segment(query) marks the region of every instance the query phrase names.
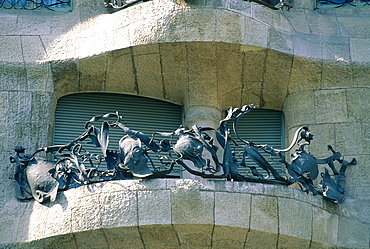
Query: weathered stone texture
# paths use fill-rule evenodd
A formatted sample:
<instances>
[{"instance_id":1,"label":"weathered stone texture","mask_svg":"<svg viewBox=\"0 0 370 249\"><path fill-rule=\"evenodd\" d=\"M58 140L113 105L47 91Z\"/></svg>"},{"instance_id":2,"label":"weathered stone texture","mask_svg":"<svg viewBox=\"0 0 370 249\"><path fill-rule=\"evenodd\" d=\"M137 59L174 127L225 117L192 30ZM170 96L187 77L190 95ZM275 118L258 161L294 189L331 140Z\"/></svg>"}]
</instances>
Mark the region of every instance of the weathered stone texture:
<instances>
[{"instance_id":1,"label":"weathered stone texture","mask_svg":"<svg viewBox=\"0 0 370 249\"><path fill-rule=\"evenodd\" d=\"M369 227L367 224L346 218L347 217L339 217L338 224L339 222L338 235L338 246L346 248L367 248L369 245Z\"/></svg>"},{"instance_id":2,"label":"weathered stone texture","mask_svg":"<svg viewBox=\"0 0 370 249\"><path fill-rule=\"evenodd\" d=\"M218 109L222 110L226 110L230 106L241 106L241 90L242 86L241 82L242 66L243 68L242 59L242 54L240 54L240 45L231 45L221 43L217 45L216 51L216 55L218 59L216 67L217 69L217 78L218 102Z\"/></svg>"},{"instance_id":3,"label":"weathered stone texture","mask_svg":"<svg viewBox=\"0 0 370 249\"><path fill-rule=\"evenodd\" d=\"M287 127L297 126L308 125L315 123L315 113L316 111L314 93L313 91L298 92L300 93L291 94L287 97L284 103L283 111L285 114L285 118Z\"/></svg>"},{"instance_id":4,"label":"weathered stone texture","mask_svg":"<svg viewBox=\"0 0 370 249\"><path fill-rule=\"evenodd\" d=\"M322 70L322 87L325 88L348 88L353 86L353 77L352 70L348 63L349 62L337 61L339 62L327 61L323 61Z\"/></svg>"},{"instance_id":5,"label":"weathered stone texture","mask_svg":"<svg viewBox=\"0 0 370 249\"><path fill-rule=\"evenodd\" d=\"M366 56L369 54L370 40L368 37L366 38L350 38L350 45L352 60L358 62L369 62L369 56Z\"/></svg>"},{"instance_id":6,"label":"weathered stone texture","mask_svg":"<svg viewBox=\"0 0 370 249\"><path fill-rule=\"evenodd\" d=\"M163 83L165 91L165 98L173 102L179 103L183 103L183 99L187 93L187 45L181 43L177 44L175 43L166 45L159 45L161 59Z\"/></svg>"},{"instance_id":7,"label":"weathered stone texture","mask_svg":"<svg viewBox=\"0 0 370 249\"><path fill-rule=\"evenodd\" d=\"M154 226L140 226L140 231L141 237L146 248L178 248L179 246L179 240L177 236L176 232L173 226L171 225L158 225Z\"/></svg>"},{"instance_id":8,"label":"weathered stone texture","mask_svg":"<svg viewBox=\"0 0 370 249\"><path fill-rule=\"evenodd\" d=\"M278 242L278 234L271 233L259 230L250 230L247 235L247 237L245 246L246 248L263 249L263 248L270 249L277 248Z\"/></svg>"},{"instance_id":9,"label":"weathered stone texture","mask_svg":"<svg viewBox=\"0 0 370 249\"><path fill-rule=\"evenodd\" d=\"M98 91L103 91L106 79L107 59L107 55L105 54L103 55L95 56L88 59L84 59L80 60L78 64L79 72L79 91L87 91L91 92Z\"/></svg>"},{"instance_id":10,"label":"weathered stone texture","mask_svg":"<svg viewBox=\"0 0 370 249\"><path fill-rule=\"evenodd\" d=\"M267 58L267 49L251 46L241 46L241 52L243 52L243 73L242 77L243 81L248 82L262 82L264 78L265 70L265 66Z\"/></svg>"},{"instance_id":11,"label":"weathered stone texture","mask_svg":"<svg viewBox=\"0 0 370 249\"><path fill-rule=\"evenodd\" d=\"M246 194L224 193L216 193L215 198L215 225L232 226L245 228L249 228L250 224L250 211L251 213L250 206L250 195ZM240 214L237 216L234 214L236 213Z\"/></svg>"},{"instance_id":12,"label":"weathered stone texture","mask_svg":"<svg viewBox=\"0 0 370 249\"><path fill-rule=\"evenodd\" d=\"M23 203L10 202L2 211L0 230L7 237L1 241L12 247L16 241L20 242L19 246L32 249L32 246L57 248L52 243L61 243L59 248L101 248L167 248L171 247L190 248L240 248L244 245L250 248L275 248L293 248L297 246L307 248L310 244L315 248L330 248L334 245L344 246L349 245L356 248L362 248L366 240L367 225L349 218L343 218L327 208L314 197L310 198L303 192L284 186L271 185L266 188L261 184L200 180L190 180L160 179L143 181L136 180L99 183L59 193L56 202L44 205L35 202ZM356 227L355 231L342 230L337 234L342 221ZM15 220L14 226L18 230L15 234L6 229ZM115 187L115 191L106 191ZM344 235L345 239L339 238Z\"/></svg>"},{"instance_id":13,"label":"weathered stone texture","mask_svg":"<svg viewBox=\"0 0 370 249\"><path fill-rule=\"evenodd\" d=\"M343 122L347 121L347 114L348 116L347 107L347 98L345 90L324 90L322 91L318 91L314 93L315 99L315 117L316 123L336 123Z\"/></svg>"},{"instance_id":14,"label":"weathered stone texture","mask_svg":"<svg viewBox=\"0 0 370 249\"><path fill-rule=\"evenodd\" d=\"M284 198L278 198L279 212L279 242L278 244L279 248L293 248L291 247L307 248L312 235L312 206L306 203ZM296 238L294 239L290 239L290 235ZM299 220L296 220L298 216ZM305 222L298 221L300 220Z\"/></svg>"},{"instance_id":15,"label":"weathered stone texture","mask_svg":"<svg viewBox=\"0 0 370 249\"><path fill-rule=\"evenodd\" d=\"M245 27L244 38L242 44L255 45L253 46L263 47L267 47L269 26L265 24L259 22L251 18L246 17L245 20Z\"/></svg>"},{"instance_id":16,"label":"weathered stone texture","mask_svg":"<svg viewBox=\"0 0 370 249\"><path fill-rule=\"evenodd\" d=\"M214 224L214 216L213 212L214 206L214 193L210 192L199 191L189 190L182 190L173 190L171 195L172 207L172 222L175 224Z\"/></svg>"},{"instance_id":17,"label":"weathered stone texture","mask_svg":"<svg viewBox=\"0 0 370 249\"><path fill-rule=\"evenodd\" d=\"M65 95L78 92L80 81L79 77L79 72L77 63L74 61L67 61L65 62L60 62L52 63L51 66L52 75L54 84L55 84L55 91L58 98L64 95Z\"/></svg>"},{"instance_id":18,"label":"weathered stone texture","mask_svg":"<svg viewBox=\"0 0 370 249\"><path fill-rule=\"evenodd\" d=\"M27 70L24 64L25 63L17 62L0 62L0 88L2 91L23 90L27 90L28 86L27 77Z\"/></svg>"},{"instance_id":19,"label":"weathered stone texture","mask_svg":"<svg viewBox=\"0 0 370 249\"><path fill-rule=\"evenodd\" d=\"M312 59L296 56L293 59L293 61L289 85L289 92L292 93L318 89L321 88L322 68L322 59Z\"/></svg>"},{"instance_id":20,"label":"weathered stone texture","mask_svg":"<svg viewBox=\"0 0 370 249\"><path fill-rule=\"evenodd\" d=\"M184 38L188 41L196 41L200 40L205 41L211 41L214 39L214 35L217 34L216 15L217 12L213 10L203 9L193 9L195 10L185 12L186 28L186 38Z\"/></svg>"},{"instance_id":21,"label":"weathered stone texture","mask_svg":"<svg viewBox=\"0 0 370 249\"><path fill-rule=\"evenodd\" d=\"M106 76L105 87L105 91L110 92L135 93L137 93L137 85L135 81L135 75L133 63L132 58L132 54L130 49L124 49L120 50L114 51L109 54L107 58L108 62L107 63L107 70L105 74Z\"/></svg>"},{"instance_id":22,"label":"weathered stone texture","mask_svg":"<svg viewBox=\"0 0 370 249\"><path fill-rule=\"evenodd\" d=\"M104 232L101 228L96 230L84 231L77 233L74 234L76 243L78 248L88 249L93 248L108 248L108 244L104 234Z\"/></svg>"},{"instance_id":23,"label":"weathered stone texture","mask_svg":"<svg viewBox=\"0 0 370 249\"><path fill-rule=\"evenodd\" d=\"M248 230L239 228L224 226L215 226L214 231L213 229L212 244L212 248L220 248L218 249L227 248L243 248L245 244L245 239L247 235Z\"/></svg>"},{"instance_id":24,"label":"weathered stone texture","mask_svg":"<svg viewBox=\"0 0 370 249\"><path fill-rule=\"evenodd\" d=\"M254 195L256 196L252 196L251 215L251 223L250 227L251 229L248 233L246 243L247 248L276 248L278 240L278 234L279 224L277 199L277 197L258 195Z\"/></svg>"},{"instance_id":25,"label":"weathered stone texture","mask_svg":"<svg viewBox=\"0 0 370 249\"><path fill-rule=\"evenodd\" d=\"M103 230L105 235L105 237L109 246L109 248L120 249L127 249L134 248L143 249L145 248L143 240L141 236L141 234L138 227L136 226L132 226L134 227L127 227L115 228L117 227L110 228L106 228Z\"/></svg>"},{"instance_id":26,"label":"weathered stone texture","mask_svg":"<svg viewBox=\"0 0 370 249\"><path fill-rule=\"evenodd\" d=\"M147 52L142 51L146 54L137 54L134 48L134 52L135 57L134 60L138 87L138 94L145 96L149 96L162 99L164 98L164 92L162 76L160 60L158 44L151 46L144 46L149 48Z\"/></svg>"},{"instance_id":27,"label":"weathered stone texture","mask_svg":"<svg viewBox=\"0 0 370 249\"><path fill-rule=\"evenodd\" d=\"M102 225L105 229L106 227L127 226L134 226L139 224L137 220L138 214L137 199L136 192L132 191L125 191L123 192L118 192L115 194L102 194L100 201L103 209L101 212L104 218L105 219L101 219ZM99 203L98 206L94 208L96 209L99 207Z\"/></svg>"},{"instance_id":28,"label":"weathered stone texture","mask_svg":"<svg viewBox=\"0 0 370 249\"><path fill-rule=\"evenodd\" d=\"M23 62L22 50L21 41L21 37L19 36L0 36L0 42L1 46L0 55L0 61L5 62Z\"/></svg>"},{"instance_id":29,"label":"weathered stone texture","mask_svg":"<svg viewBox=\"0 0 370 249\"><path fill-rule=\"evenodd\" d=\"M314 208L313 211L313 217L312 236L312 240L319 244L319 246L321 242L321 246L326 244L327 246L331 246L337 244L337 242L338 236L336 227L338 226L338 216L330 213L325 210L318 208Z\"/></svg>"},{"instance_id":30,"label":"weathered stone texture","mask_svg":"<svg viewBox=\"0 0 370 249\"><path fill-rule=\"evenodd\" d=\"M102 206L99 200L99 195L88 195L81 198L80 203L76 202L72 209L72 220L71 224L73 232L77 232L102 228L102 221L101 217L104 213L102 211ZM114 211L119 211L120 209L115 208ZM113 211L112 209L110 214L113 215Z\"/></svg>"},{"instance_id":31,"label":"weathered stone texture","mask_svg":"<svg viewBox=\"0 0 370 249\"><path fill-rule=\"evenodd\" d=\"M161 225L171 224L171 206L170 191L166 190L149 190L147 191L140 191L138 194L138 207L139 225L163 224Z\"/></svg>"},{"instance_id":32,"label":"weathered stone texture","mask_svg":"<svg viewBox=\"0 0 370 249\"><path fill-rule=\"evenodd\" d=\"M288 91L288 84L290 76L291 67L292 61L293 56L270 50L269 49L267 56L266 69L266 73L262 92L263 96L263 101L264 105L260 107L263 107L269 109L281 110L285 99L287 95Z\"/></svg>"},{"instance_id":33,"label":"weathered stone texture","mask_svg":"<svg viewBox=\"0 0 370 249\"><path fill-rule=\"evenodd\" d=\"M222 248L246 246L250 248L264 240L266 246L286 248L297 247L340 247L369 248L369 163L366 147L368 143L369 117L369 8L322 11L313 12L313 1L295 0L292 11L274 11L247 1L223 0L180 1L164 0L138 3L130 8L109 14L100 1L77 0L72 13L1 11L0 16L0 128L0 160L7 163L14 146L22 144L29 152L45 145L51 140L53 113L58 98L68 94L91 91L138 94L184 105L185 116L193 118L210 110L212 118L216 120L228 105L239 106L252 103L260 106L285 111L287 136L291 139L293 130L302 125L308 125L315 136L310 152L321 158L329 155L325 145L330 144L345 155L345 159L357 158L360 164L348 167L346 187L348 199L340 208L319 198L306 196L297 190L286 191L285 187L243 183L171 180L141 182L135 181L98 184L66 192L58 196L57 205L45 206L34 203L19 203L15 201L13 183L9 176L13 174L13 165L3 163L0 196L0 242L19 248L88 248L106 247L115 248L174 247L215 247ZM237 221L232 215L233 211L242 213ZM302 217L306 222L295 222L297 217Z\"/></svg>"},{"instance_id":34,"label":"weathered stone texture","mask_svg":"<svg viewBox=\"0 0 370 249\"><path fill-rule=\"evenodd\" d=\"M251 216L251 229L255 230L259 230L276 234L278 233L279 222L278 219L278 203L276 197L256 195L252 197Z\"/></svg>"},{"instance_id":35,"label":"weathered stone texture","mask_svg":"<svg viewBox=\"0 0 370 249\"><path fill-rule=\"evenodd\" d=\"M211 248L213 228L214 229L213 225L206 225L192 224L188 225L180 224L174 224L174 227L177 233L178 238L181 246L180 248Z\"/></svg>"},{"instance_id":36,"label":"weathered stone texture","mask_svg":"<svg viewBox=\"0 0 370 249\"><path fill-rule=\"evenodd\" d=\"M216 27L226 27L221 29L220 28L216 28L214 36L213 41L223 41L231 39L230 43L241 44L243 40L244 36L243 32L240 31L245 29L245 27L244 16L228 11L220 10L215 12L216 18Z\"/></svg>"},{"instance_id":37,"label":"weathered stone texture","mask_svg":"<svg viewBox=\"0 0 370 249\"><path fill-rule=\"evenodd\" d=\"M368 109L370 105L370 88L364 88L353 88L348 90L347 92L347 96L348 114L352 121L353 120L354 120L358 122L368 122L370 118L370 114L368 111Z\"/></svg>"}]
</instances>

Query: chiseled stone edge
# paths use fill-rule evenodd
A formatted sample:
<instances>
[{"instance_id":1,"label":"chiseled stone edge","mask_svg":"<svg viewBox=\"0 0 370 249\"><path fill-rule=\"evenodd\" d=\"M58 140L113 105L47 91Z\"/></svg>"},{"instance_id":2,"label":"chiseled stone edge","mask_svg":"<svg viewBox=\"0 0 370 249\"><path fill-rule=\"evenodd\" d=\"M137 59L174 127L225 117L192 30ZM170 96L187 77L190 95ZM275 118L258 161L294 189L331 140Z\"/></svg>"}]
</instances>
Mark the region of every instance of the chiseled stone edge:
<instances>
[{"instance_id":1,"label":"chiseled stone edge","mask_svg":"<svg viewBox=\"0 0 370 249\"><path fill-rule=\"evenodd\" d=\"M150 180L122 180L93 184L59 193L56 202L43 205L33 201L23 209L18 209L24 222L18 224L16 240L8 240L4 238L3 248L13 247L27 248L36 243L46 243L53 238L67 244L75 242L79 248L87 247L91 243L103 246L107 243L120 243L124 240L130 238L130 244L136 244L140 239L144 243L155 245L162 242L152 238L168 233L176 236L177 240L163 237L163 243L186 245L190 246L223 245L227 242L222 231L229 231L233 233L232 245L241 244L241 237L245 236L244 243L251 245L257 241L257 236L261 233L270 234L266 243L285 248L297 243L303 247L308 247L312 244L319 245L328 243L333 246L340 242L336 237L339 221L343 220L324 203L321 197L315 197L289 187L243 182L234 182L215 180L167 179L154 179ZM351 246L360 247L364 245L364 234L356 234L358 242L351 241ZM351 220L351 224L366 229L366 225ZM325 234L320 228L324 224L327 230ZM130 235L119 235L119 229ZM351 234L346 233L346 238L351 239Z\"/></svg>"}]
</instances>

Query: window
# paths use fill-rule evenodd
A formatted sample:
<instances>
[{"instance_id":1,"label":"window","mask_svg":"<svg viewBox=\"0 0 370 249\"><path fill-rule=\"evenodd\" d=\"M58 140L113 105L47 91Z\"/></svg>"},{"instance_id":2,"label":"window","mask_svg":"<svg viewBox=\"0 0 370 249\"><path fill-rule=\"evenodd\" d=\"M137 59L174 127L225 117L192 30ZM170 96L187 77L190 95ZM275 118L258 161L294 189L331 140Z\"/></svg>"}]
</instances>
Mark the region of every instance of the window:
<instances>
[{"instance_id":1,"label":"window","mask_svg":"<svg viewBox=\"0 0 370 249\"><path fill-rule=\"evenodd\" d=\"M363 7L369 7L370 5L370 0L314 0L314 8L320 10L332 9L339 8L344 8Z\"/></svg>"},{"instance_id":2,"label":"window","mask_svg":"<svg viewBox=\"0 0 370 249\"><path fill-rule=\"evenodd\" d=\"M72 11L72 0L0 0L0 9L4 9L25 10L31 10L50 11L54 11L65 12Z\"/></svg>"},{"instance_id":3,"label":"window","mask_svg":"<svg viewBox=\"0 0 370 249\"><path fill-rule=\"evenodd\" d=\"M273 110L261 109L255 109L250 112L245 114L239 121L237 124L236 129L240 138L244 140L258 144L266 144L276 149L280 149L285 148L284 135L284 117L282 112ZM271 165L273 167L280 173L284 174L285 170L284 165L278 162L280 158L270 158L270 155L260 150L259 151ZM236 146L231 148L235 153L239 162L241 161L243 151L243 147L239 146ZM251 176L250 168L239 166L239 171L241 174ZM258 171L264 175L264 171L259 169L259 168L249 157L246 161L246 166L256 166ZM237 137L231 131L231 136L239 145L243 145ZM232 130L231 126L229 130Z\"/></svg>"},{"instance_id":4,"label":"window","mask_svg":"<svg viewBox=\"0 0 370 249\"><path fill-rule=\"evenodd\" d=\"M182 123L182 107L171 103L143 97L119 94L97 93L79 93L65 96L59 99L56 110L55 115L53 138L53 145L60 145L67 144L81 135L85 130L84 128L85 122L90 120L94 116L103 115L107 113L114 113L118 111L120 116L123 118L122 123L131 129L141 131L150 137L155 132L174 132ZM125 134L123 130L119 128L109 129L109 144L108 149L112 151L118 151L118 142ZM91 153L101 154L100 148L96 148L85 140L82 146ZM159 156L153 153L150 156L155 166L162 165L159 161ZM171 175L180 175L180 166L174 169ZM91 123L100 129L101 122ZM157 136L155 137L163 140L163 137ZM114 122L116 119L107 121Z\"/></svg>"}]
</instances>

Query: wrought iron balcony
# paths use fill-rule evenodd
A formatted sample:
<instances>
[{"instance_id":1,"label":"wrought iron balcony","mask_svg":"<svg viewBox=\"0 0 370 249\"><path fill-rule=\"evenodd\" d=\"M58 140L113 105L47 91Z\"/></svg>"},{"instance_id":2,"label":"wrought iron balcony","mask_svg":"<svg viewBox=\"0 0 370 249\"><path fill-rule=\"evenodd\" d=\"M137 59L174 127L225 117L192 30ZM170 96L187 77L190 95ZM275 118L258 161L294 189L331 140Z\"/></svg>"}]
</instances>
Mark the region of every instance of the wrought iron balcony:
<instances>
[{"instance_id":1,"label":"wrought iron balcony","mask_svg":"<svg viewBox=\"0 0 370 249\"><path fill-rule=\"evenodd\" d=\"M72 11L72 0L0 0L0 9L26 10L43 10L56 11L65 12Z\"/></svg>"},{"instance_id":2,"label":"wrought iron balcony","mask_svg":"<svg viewBox=\"0 0 370 249\"><path fill-rule=\"evenodd\" d=\"M293 0L245 0L247 1L256 3L275 10L284 9L289 10L292 6L290 5ZM129 7L139 2L144 2L149 0L134 0L130 1L118 0L105 0L105 6L111 8L119 10L122 9Z\"/></svg>"},{"instance_id":3,"label":"wrought iron balcony","mask_svg":"<svg viewBox=\"0 0 370 249\"><path fill-rule=\"evenodd\" d=\"M316 10L323 10L341 8L345 8L364 7L369 7L370 5L370 0L315 0L314 4L316 5L314 6Z\"/></svg>"}]
</instances>

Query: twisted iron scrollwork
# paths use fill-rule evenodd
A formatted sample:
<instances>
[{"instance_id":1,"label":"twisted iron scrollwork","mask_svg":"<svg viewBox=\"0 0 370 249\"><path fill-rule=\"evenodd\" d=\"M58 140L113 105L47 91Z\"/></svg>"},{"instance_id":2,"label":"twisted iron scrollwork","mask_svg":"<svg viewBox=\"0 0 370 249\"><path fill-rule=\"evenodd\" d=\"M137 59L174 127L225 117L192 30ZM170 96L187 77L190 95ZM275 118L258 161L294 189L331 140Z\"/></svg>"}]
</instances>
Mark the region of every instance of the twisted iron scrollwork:
<instances>
[{"instance_id":1,"label":"twisted iron scrollwork","mask_svg":"<svg viewBox=\"0 0 370 249\"><path fill-rule=\"evenodd\" d=\"M329 146L332 155L324 159L317 159L304 149L311 143L313 136L306 126L298 128L290 145L284 149L275 149L265 144L261 145L245 140L238 135L237 128L238 121L246 114L254 109L254 105L247 105L240 108L229 108L226 117L221 121L219 130L208 127L199 127L195 125L189 130L181 127L172 132L156 132L149 136L139 131L131 129L123 124L121 116L117 113L109 113L102 116L95 116L85 124L85 132L77 138L65 145L57 145L40 148L32 154L25 154L25 149L20 146L15 147L16 156L10 158L11 163L15 163L15 187L17 197L22 200L35 199L41 203L48 200L54 201L58 192L83 185L104 181L123 179L169 177L175 165L179 165L192 174L207 178L224 178L228 180L255 182L270 184L291 185L299 185L303 191L321 195L328 200L338 203L344 201L344 176L347 166L357 164L355 159L349 162L343 159L341 154ZM122 129L123 135L118 144L117 151L108 150L110 129ZM286 166L287 176L277 171L259 151L263 151L272 156L279 158L279 163ZM100 148L102 153L91 153L84 148L89 143ZM47 160L36 157L41 151L51 155L54 160ZM243 147L243 153L237 156L231 147ZM249 169L250 174L242 174L238 172L238 167L245 167ZM237 138L232 140L227 124L232 123L232 132ZM318 164L325 164L329 167L320 174ZM285 154L297 148L291 155L291 163L286 160ZM314 182L320 175L322 183L314 185ZM339 171L335 168L335 161L341 165ZM100 128L92 124L97 122L101 122ZM247 158L251 159L254 164L246 163ZM106 121L113 118L114 122ZM158 159L155 164L154 156Z\"/></svg>"},{"instance_id":2,"label":"twisted iron scrollwork","mask_svg":"<svg viewBox=\"0 0 370 249\"><path fill-rule=\"evenodd\" d=\"M289 11L292 7L291 4L293 0L247 0L247 1L256 3L267 7L276 10L282 9L283 10L285 9ZM119 10L127 8L137 3L149 1L150 0L133 0L129 1L119 0L106 0L104 3L106 8L111 8L117 10Z\"/></svg>"},{"instance_id":3,"label":"twisted iron scrollwork","mask_svg":"<svg viewBox=\"0 0 370 249\"><path fill-rule=\"evenodd\" d=\"M363 7L370 6L370 0L315 0L315 9L329 9L342 8L359 7Z\"/></svg>"},{"instance_id":4,"label":"twisted iron scrollwork","mask_svg":"<svg viewBox=\"0 0 370 249\"><path fill-rule=\"evenodd\" d=\"M69 11L71 10L72 0L0 0L0 9L5 9L26 10L34 10L41 9L55 11Z\"/></svg>"}]
</instances>

